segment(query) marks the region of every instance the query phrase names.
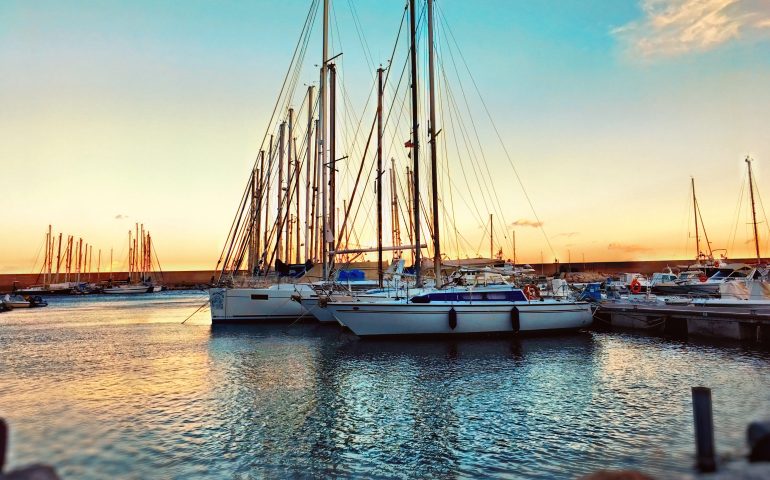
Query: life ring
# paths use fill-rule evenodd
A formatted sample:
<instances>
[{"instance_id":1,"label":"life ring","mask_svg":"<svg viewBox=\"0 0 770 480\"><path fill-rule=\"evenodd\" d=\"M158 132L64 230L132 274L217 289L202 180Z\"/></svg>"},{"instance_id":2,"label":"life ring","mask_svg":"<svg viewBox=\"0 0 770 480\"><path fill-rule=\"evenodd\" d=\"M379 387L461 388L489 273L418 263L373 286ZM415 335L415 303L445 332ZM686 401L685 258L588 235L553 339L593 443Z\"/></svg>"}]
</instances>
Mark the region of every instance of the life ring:
<instances>
[{"instance_id":1,"label":"life ring","mask_svg":"<svg viewBox=\"0 0 770 480\"><path fill-rule=\"evenodd\" d=\"M720 265L720 263L717 259L714 263L714 266L718 268Z\"/></svg>"},{"instance_id":2,"label":"life ring","mask_svg":"<svg viewBox=\"0 0 770 480\"><path fill-rule=\"evenodd\" d=\"M527 284L529 285L524 286L523 291L528 300L536 300L540 298L540 290L536 285L532 284Z\"/></svg>"},{"instance_id":3,"label":"life ring","mask_svg":"<svg viewBox=\"0 0 770 480\"><path fill-rule=\"evenodd\" d=\"M630 286L630 291L635 294L639 294L642 290L642 286L638 279L639 278L634 278L631 283Z\"/></svg>"},{"instance_id":4,"label":"life ring","mask_svg":"<svg viewBox=\"0 0 770 480\"><path fill-rule=\"evenodd\" d=\"M699 277L698 277L700 282L706 282L708 278L705 274L701 273Z\"/></svg>"}]
</instances>

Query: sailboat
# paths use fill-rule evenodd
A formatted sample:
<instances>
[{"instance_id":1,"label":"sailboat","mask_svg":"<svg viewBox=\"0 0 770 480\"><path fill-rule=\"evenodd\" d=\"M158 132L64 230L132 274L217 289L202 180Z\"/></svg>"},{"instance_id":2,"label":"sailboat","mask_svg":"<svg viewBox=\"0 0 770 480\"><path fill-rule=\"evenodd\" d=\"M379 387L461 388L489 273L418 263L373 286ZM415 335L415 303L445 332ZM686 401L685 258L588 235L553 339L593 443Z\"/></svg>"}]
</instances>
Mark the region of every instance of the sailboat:
<instances>
[{"instance_id":1,"label":"sailboat","mask_svg":"<svg viewBox=\"0 0 770 480\"><path fill-rule=\"evenodd\" d=\"M101 291L106 294L138 294L159 292L165 289L163 285L155 281L153 269L153 259L154 251L150 232L144 230L144 225L136 224L135 236L131 230L128 231L128 267L129 271L127 280L123 282L114 281L110 279L108 283Z\"/></svg>"},{"instance_id":2,"label":"sailboat","mask_svg":"<svg viewBox=\"0 0 770 480\"><path fill-rule=\"evenodd\" d=\"M521 289L507 285L446 290L437 288L421 294L398 300L375 300L363 298L328 303L327 307L338 321L359 336L390 336L445 335L496 333L517 333L523 331L577 329L592 324L593 313L589 303L538 298L528 295ZM435 109L433 21L433 0L427 0L429 91L429 115L428 134L431 159L433 256L433 267L437 287L442 284L442 263L440 243L437 156ZM412 134L411 144L414 167L414 225L420 226L419 183L419 140L417 66L415 33L416 27L415 0L409 0L411 44ZM421 285L420 247L415 248L417 285Z\"/></svg>"}]
</instances>

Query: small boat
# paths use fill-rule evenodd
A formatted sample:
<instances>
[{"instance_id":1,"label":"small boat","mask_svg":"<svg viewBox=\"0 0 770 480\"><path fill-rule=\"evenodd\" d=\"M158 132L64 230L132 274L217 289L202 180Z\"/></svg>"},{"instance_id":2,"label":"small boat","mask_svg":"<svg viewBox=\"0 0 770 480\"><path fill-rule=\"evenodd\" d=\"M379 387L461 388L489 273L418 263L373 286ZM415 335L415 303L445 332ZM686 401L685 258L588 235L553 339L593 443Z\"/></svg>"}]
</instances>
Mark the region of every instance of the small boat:
<instances>
[{"instance_id":1,"label":"small boat","mask_svg":"<svg viewBox=\"0 0 770 480\"><path fill-rule=\"evenodd\" d=\"M151 285L141 284L121 284L105 287L102 291L102 293L109 294L139 294L150 293L154 291L155 286Z\"/></svg>"},{"instance_id":2,"label":"small boat","mask_svg":"<svg viewBox=\"0 0 770 480\"><path fill-rule=\"evenodd\" d=\"M6 294L3 299L2 302L7 308L11 309L24 308L28 308L32 306L30 301L24 297L20 295L16 294Z\"/></svg>"}]
</instances>

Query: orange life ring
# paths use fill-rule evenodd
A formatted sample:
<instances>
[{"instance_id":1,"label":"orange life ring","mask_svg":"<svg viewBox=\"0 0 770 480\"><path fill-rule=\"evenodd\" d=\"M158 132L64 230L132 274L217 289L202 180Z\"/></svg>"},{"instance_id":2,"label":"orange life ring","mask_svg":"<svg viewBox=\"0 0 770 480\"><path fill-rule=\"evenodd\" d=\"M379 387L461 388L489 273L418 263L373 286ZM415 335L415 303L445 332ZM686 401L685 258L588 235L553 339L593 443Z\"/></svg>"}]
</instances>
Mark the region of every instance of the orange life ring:
<instances>
[{"instance_id":1,"label":"orange life ring","mask_svg":"<svg viewBox=\"0 0 770 480\"><path fill-rule=\"evenodd\" d=\"M539 289L536 285L532 284L527 284L529 285L524 286L523 291L528 300L536 300L540 298L540 293Z\"/></svg>"},{"instance_id":2,"label":"orange life ring","mask_svg":"<svg viewBox=\"0 0 770 480\"><path fill-rule=\"evenodd\" d=\"M699 277L699 281L703 283L704 282L706 282L708 278L705 274L701 273Z\"/></svg>"},{"instance_id":3,"label":"orange life ring","mask_svg":"<svg viewBox=\"0 0 770 480\"><path fill-rule=\"evenodd\" d=\"M631 283L630 286L630 291L635 294L639 294L642 290L642 286L638 279L639 278L634 278Z\"/></svg>"}]
</instances>

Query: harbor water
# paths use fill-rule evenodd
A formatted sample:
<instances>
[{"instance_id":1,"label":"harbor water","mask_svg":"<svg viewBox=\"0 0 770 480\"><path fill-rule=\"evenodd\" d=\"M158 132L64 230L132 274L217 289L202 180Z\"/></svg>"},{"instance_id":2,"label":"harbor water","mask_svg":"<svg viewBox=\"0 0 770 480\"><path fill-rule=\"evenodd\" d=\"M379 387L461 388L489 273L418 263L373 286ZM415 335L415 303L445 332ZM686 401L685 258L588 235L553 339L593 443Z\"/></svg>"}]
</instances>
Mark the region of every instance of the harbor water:
<instances>
[{"instance_id":1,"label":"harbor water","mask_svg":"<svg viewBox=\"0 0 770 480\"><path fill-rule=\"evenodd\" d=\"M337 327L317 324L211 327L205 308L181 325L207 298L204 292L167 292L135 297L53 297L48 308L0 313L0 414L11 424L10 467L39 462L52 464L63 478L250 478L300 476L570 478L604 468L632 468L666 479L692 472L694 446L690 386L712 386L717 449L721 457L736 458L745 454L745 426L770 414L770 352L733 344L700 343L632 334L586 332L567 335L431 341L363 341Z\"/></svg>"}]
</instances>

